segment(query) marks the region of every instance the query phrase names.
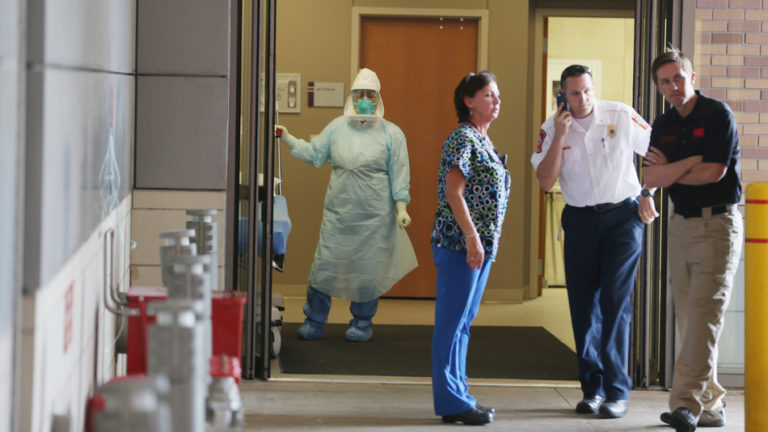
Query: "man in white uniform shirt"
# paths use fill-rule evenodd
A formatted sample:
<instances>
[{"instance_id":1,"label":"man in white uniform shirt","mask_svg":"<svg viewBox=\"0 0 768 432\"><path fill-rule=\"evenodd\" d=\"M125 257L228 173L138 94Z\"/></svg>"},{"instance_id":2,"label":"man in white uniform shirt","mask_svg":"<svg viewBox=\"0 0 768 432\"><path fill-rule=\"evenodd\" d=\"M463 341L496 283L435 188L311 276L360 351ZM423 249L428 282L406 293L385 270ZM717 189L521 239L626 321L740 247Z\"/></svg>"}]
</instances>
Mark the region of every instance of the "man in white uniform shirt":
<instances>
[{"instance_id":1,"label":"man in white uniform shirt","mask_svg":"<svg viewBox=\"0 0 768 432\"><path fill-rule=\"evenodd\" d=\"M591 71L587 66L571 65L561 74L561 86L566 95L568 109L561 103L556 113L545 121L541 128L537 150L531 160L543 189L548 192L559 177L565 206L562 216L562 226L565 234L564 255L567 286L583 399L576 407L577 412L587 414L599 413L601 417L618 418L626 414L632 383L627 371L632 295L641 248L643 222L649 223L658 216L651 196L640 196L641 188L634 163L634 154L644 155L648 148L651 127L630 107L622 103L594 100Z\"/></svg>"}]
</instances>

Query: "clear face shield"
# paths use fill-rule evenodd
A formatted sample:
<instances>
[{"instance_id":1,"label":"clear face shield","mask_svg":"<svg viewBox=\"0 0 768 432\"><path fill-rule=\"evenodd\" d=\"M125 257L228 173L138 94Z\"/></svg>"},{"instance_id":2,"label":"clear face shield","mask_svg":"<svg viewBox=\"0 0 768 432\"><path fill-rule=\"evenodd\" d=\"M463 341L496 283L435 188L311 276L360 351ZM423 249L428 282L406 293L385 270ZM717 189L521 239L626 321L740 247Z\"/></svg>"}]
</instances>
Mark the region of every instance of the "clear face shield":
<instances>
[{"instance_id":1,"label":"clear face shield","mask_svg":"<svg viewBox=\"0 0 768 432\"><path fill-rule=\"evenodd\" d=\"M378 105L378 93L374 90L366 90L363 89L359 90L353 90L351 94L352 103L355 111L358 115L374 115L376 108Z\"/></svg>"}]
</instances>

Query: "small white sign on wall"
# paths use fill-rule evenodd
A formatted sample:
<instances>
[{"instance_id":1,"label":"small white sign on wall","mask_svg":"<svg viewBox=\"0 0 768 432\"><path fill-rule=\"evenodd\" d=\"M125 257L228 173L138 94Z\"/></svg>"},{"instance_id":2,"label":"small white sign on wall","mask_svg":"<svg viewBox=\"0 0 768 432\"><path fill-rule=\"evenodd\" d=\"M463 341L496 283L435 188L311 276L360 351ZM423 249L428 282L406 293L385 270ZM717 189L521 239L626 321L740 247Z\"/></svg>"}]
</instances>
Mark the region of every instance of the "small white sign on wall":
<instances>
[{"instance_id":1,"label":"small white sign on wall","mask_svg":"<svg viewBox=\"0 0 768 432\"><path fill-rule=\"evenodd\" d=\"M300 86L301 74L279 73L276 76L276 97L278 112L283 113L299 113L301 108Z\"/></svg>"},{"instance_id":2,"label":"small white sign on wall","mask_svg":"<svg viewBox=\"0 0 768 432\"><path fill-rule=\"evenodd\" d=\"M301 74L295 73L277 73L275 77L275 93L277 108L279 113L300 113L301 109ZM260 112L264 112L264 84L265 78L263 72L260 76L260 81L259 106Z\"/></svg>"},{"instance_id":3,"label":"small white sign on wall","mask_svg":"<svg viewBox=\"0 0 768 432\"><path fill-rule=\"evenodd\" d=\"M318 82L310 81L308 84L308 107L343 107L345 98L344 91L344 82Z\"/></svg>"}]
</instances>

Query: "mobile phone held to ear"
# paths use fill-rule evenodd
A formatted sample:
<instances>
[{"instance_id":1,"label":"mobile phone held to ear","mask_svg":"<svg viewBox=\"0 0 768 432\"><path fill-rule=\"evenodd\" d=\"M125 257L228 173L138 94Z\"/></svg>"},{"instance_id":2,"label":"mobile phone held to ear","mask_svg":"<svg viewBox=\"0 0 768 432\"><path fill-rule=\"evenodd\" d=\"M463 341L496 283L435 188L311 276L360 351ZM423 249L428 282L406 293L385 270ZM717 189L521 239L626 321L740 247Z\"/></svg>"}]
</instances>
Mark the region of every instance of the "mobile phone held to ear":
<instances>
[{"instance_id":1,"label":"mobile phone held to ear","mask_svg":"<svg viewBox=\"0 0 768 432\"><path fill-rule=\"evenodd\" d=\"M556 94L556 100L558 108L562 103L563 105L563 111L568 111L569 109L568 103L567 101L566 94L562 91L561 91Z\"/></svg>"}]
</instances>

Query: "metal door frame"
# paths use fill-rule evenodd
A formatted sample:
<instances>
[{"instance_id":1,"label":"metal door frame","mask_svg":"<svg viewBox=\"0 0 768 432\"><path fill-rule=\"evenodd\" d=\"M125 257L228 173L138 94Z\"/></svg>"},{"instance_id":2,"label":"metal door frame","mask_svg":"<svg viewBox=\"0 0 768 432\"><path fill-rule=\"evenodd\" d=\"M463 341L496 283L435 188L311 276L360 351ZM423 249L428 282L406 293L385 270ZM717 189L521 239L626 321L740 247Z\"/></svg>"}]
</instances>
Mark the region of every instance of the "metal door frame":
<instances>
[{"instance_id":1,"label":"metal door frame","mask_svg":"<svg viewBox=\"0 0 768 432\"><path fill-rule=\"evenodd\" d=\"M671 387L675 355L675 325L672 298L668 293L668 267L667 242L668 222L670 214L668 192L662 189L657 199L657 205L660 216L645 230L637 287L635 291L630 360L630 368L634 385L640 387L660 386ZM694 3L681 0L637 0L635 14L635 73L633 97L634 106L642 116L650 121L670 108L657 91L651 77L651 66L655 57L663 52L670 43L686 52L693 52L695 13ZM642 167L642 158L637 157L637 167Z\"/></svg>"},{"instance_id":2,"label":"metal door frame","mask_svg":"<svg viewBox=\"0 0 768 432\"><path fill-rule=\"evenodd\" d=\"M269 346L270 340L272 277L271 259L259 259L254 246L259 244L259 221L263 221L262 257L270 257L272 253L272 237L274 166L275 84L275 44L276 0L251 0L249 9L243 5L248 2L238 1L236 7L237 13L233 15L234 27L230 64L231 77L237 77L230 82L230 129L227 190L227 216L226 285L228 289L236 289L237 281L243 279L238 261L238 240L240 236L239 209L246 196L248 205L246 285L247 297L244 320L242 367L242 378L247 379L259 378L265 380L270 377L270 365ZM241 147L245 142L248 150L248 178L240 179ZM244 37L250 41L250 72L244 77L241 69L244 57ZM243 87L248 87L248 110L243 114L241 104ZM260 186L258 181L260 165L265 183ZM259 84L263 66L265 79L263 89ZM259 200L264 200L261 214L257 214ZM241 191L240 180L249 186ZM264 101L264 112L260 112L260 100ZM250 26L243 25L243 19L250 19ZM247 129L246 136L240 136L242 129ZM249 28L248 34L244 34L243 28ZM242 128L245 121L247 128Z\"/></svg>"}]
</instances>

